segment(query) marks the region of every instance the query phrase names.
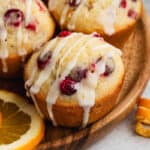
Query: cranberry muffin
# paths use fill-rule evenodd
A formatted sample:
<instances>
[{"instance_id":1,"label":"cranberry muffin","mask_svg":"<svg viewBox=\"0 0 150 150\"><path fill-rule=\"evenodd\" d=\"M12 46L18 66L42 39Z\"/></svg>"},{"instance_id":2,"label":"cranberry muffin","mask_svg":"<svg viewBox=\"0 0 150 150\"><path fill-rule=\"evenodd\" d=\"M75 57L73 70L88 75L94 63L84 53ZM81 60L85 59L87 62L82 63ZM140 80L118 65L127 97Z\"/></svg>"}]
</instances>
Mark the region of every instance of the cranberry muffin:
<instances>
[{"instance_id":1,"label":"cranberry muffin","mask_svg":"<svg viewBox=\"0 0 150 150\"><path fill-rule=\"evenodd\" d=\"M86 33L98 32L102 36L109 42L118 46L127 39L131 33L142 13L142 1L140 0L49 0L49 9L62 29L67 29L71 31L81 32Z\"/></svg>"},{"instance_id":2,"label":"cranberry muffin","mask_svg":"<svg viewBox=\"0 0 150 150\"><path fill-rule=\"evenodd\" d=\"M72 33L68 31L62 31L56 38L50 41L39 51L32 55L32 56L25 66L24 76L25 82L25 86L28 93L32 98L39 112L44 116L52 121L54 125L59 125L67 127L76 127L80 126L84 127L89 124L101 118L112 109L116 102L119 91L120 91L124 75L124 67L121 56L121 51L118 49L105 42L99 35L95 33L88 35L81 33Z\"/></svg>"},{"instance_id":3,"label":"cranberry muffin","mask_svg":"<svg viewBox=\"0 0 150 150\"><path fill-rule=\"evenodd\" d=\"M55 25L54 22L47 9L41 0L5 0L7 1L0 0L1 7L0 8L0 77L16 77L19 73L21 68L22 62L26 57L27 56L34 50L39 47L51 38L54 32Z\"/></svg>"}]
</instances>

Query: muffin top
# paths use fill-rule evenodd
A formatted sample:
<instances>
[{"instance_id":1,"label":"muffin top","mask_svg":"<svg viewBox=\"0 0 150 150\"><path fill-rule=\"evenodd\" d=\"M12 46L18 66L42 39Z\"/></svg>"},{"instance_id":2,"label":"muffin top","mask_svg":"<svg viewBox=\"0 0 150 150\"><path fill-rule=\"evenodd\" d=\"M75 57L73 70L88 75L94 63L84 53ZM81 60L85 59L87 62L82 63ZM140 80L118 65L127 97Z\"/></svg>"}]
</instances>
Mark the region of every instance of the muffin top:
<instances>
[{"instance_id":1,"label":"muffin top","mask_svg":"<svg viewBox=\"0 0 150 150\"><path fill-rule=\"evenodd\" d=\"M73 33L66 31L62 31L56 38L52 40L47 44L38 52L33 55L27 64L25 68L25 75L26 87L30 94L37 95L35 94L42 95L43 99L49 102L55 104L56 100L69 102L82 103L89 105L94 103L96 99L101 99L108 95L108 92L116 88L121 81L124 74L124 68L123 63L121 57L121 51L118 49L105 42L99 35L95 33L88 35L80 33Z\"/></svg>"},{"instance_id":2,"label":"muffin top","mask_svg":"<svg viewBox=\"0 0 150 150\"><path fill-rule=\"evenodd\" d=\"M141 0L49 0L49 8L55 18L62 28L66 28L72 31L77 31L81 32L90 33L95 31L103 35L112 35L115 33L125 29L134 24L141 15L142 9L142 4Z\"/></svg>"},{"instance_id":3,"label":"muffin top","mask_svg":"<svg viewBox=\"0 0 150 150\"><path fill-rule=\"evenodd\" d=\"M4 0L6 1L0 0L1 7L0 8L0 59L5 60L3 59L12 58L18 56L23 56L27 54L33 50L34 49L40 46L52 36L54 28L54 23L49 14L47 9L41 0Z\"/></svg>"},{"instance_id":4,"label":"muffin top","mask_svg":"<svg viewBox=\"0 0 150 150\"><path fill-rule=\"evenodd\" d=\"M38 52L34 54L28 62L25 68L25 86L29 95L34 99L38 98L42 101L46 101L48 111L54 124L55 122L52 111L52 105L57 102L62 103L65 105L70 105L74 104L83 107L85 111L84 120L84 125L86 125L88 120L86 119L91 107L95 105L95 101L99 101L104 98L113 93L121 85L124 74L124 66L121 57L121 51L107 43L96 33L88 35L81 33L72 33L68 31L62 31L56 38L52 40L48 43Z\"/></svg>"}]
</instances>

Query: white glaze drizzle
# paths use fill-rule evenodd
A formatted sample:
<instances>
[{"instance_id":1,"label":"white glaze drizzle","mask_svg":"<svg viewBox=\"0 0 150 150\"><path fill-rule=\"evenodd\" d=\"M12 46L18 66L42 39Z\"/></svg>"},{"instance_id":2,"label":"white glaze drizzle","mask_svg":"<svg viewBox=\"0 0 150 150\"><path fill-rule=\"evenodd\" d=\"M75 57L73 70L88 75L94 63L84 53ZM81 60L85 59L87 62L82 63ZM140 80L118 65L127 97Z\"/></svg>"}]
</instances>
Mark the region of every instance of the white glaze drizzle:
<instances>
[{"instance_id":1,"label":"white glaze drizzle","mask_svg":"<svg viewBox=\"0 0 150 150\"><path fill-rule=\"evenodd\" d=\"M26 94L29 98L30 95L31 97L32 98L36 108L37 108L37 110L40 115L40 116L44 116L40 110L40 109L35 99L34 94L35 93L30 92L30 89L29 88L32 84L34 80L34 78L37 72L38 68L37 69L37 65L35 62L35 65L33 66L35 66L33 70L32 71L31 75L28 80L27 80L25 84ZM56 41L56 39L55 39L49 44L48 44L43 53L45 54L47 51L53 47Z\"/></svg>"},{"instance_id":2,"label":"white glaze drizzle","mask_svg":"<svg viewBox=\"0 0 150 150\"><path fill-rule=\"evenodd\" d=\"M27 53L26 49L23 47L22 46L22 41L24 44L28 42L28 33L26 32L24 33L24 37L22 37L22 31L23 33L21 25L18 30L17 38L18 40L18 52L19 56L22 56L22 61L24 61L25 57L25 56ZM25 0L26 11L25 14L25 26L29 24L31 16L31 12L32 0Z\"/></svg>"},{"instance_id":3,"label":"white glaze drizzle","mask_svg":"<svg viewBox=\"0 0 150 150\"><path fill-rule=\"evenodd\" d=\"M81 42L83 41L81 40L85 38L80 38L72 45L70 45L70 46L66 52L61 59L59 64L61 64L62 64L66 57L68 57L72 50L74 48ZM58 65L60 66L58 67L56 76L58 77L60 72L61 66L62 65Z\"/></svg>"},{"instance_id":4,"label":"white glaze drizzle","mask_svg":"<svg viewBox=\"0 0 150 150\"><path fill-rule=\"evenodd\" d=\"M61 42L60 41L58 45L54 50L52 54L51 63L42 71L41 72L39 75L38 79L37 80L31 88L30 91L34 93L35 94L39 92L41 86L48 78L53 69L55 68L57 55L59 54L59 53L63 48L68 41L75 33L67 37L63 40Z\"/></svg>"},{"instance_id":5,"label":"white glaze drizzle","mask_svg":"<svg viewBox=\"0 0 150 150\"><path fill-rule=\"evenodd\" d=\"M0 57L2 60L2 70L4 73L8 72L8 68L6 60L9 54L7 47L7 32L6 28L4 24L3 18L0 18L0 36L1 46Z\"/></svg>"},{"instance_id":6,"label":"white glaze drizzle","mask_svg":"<svg viewBox=\"0 0 150 150\"><path fill-rule=\"evenodd\" d=\"M31 74L29 78L26 82L25 85L25 89L29 89L27 88L29 87L33 84L34 78L38 70L36 61L34 65L35 66L34 69L33 69ZM51 41L46 47L43 52L42 51L41 58L46 52L47 54L47 51L51 49L54 45L56 43L57 39L55 39ZM29 93L28 94L29 96Z\"/></svg>"},{"instance_id":7,"label":"white glaze drizzle","mask_svg":"<svg viewBox=\"0 0 150 150\"><path fill-rule=\"evenodd\" d=\"M22 26L20 26L18 27L17 38L17 43L18 53L20 57L21 55L23 60L25 58L22 56L25 56L27 52L26 51L22 46L23 37L22 34Z\"/></svg>"},{"instance_id":8,"label":"white glaze drizzle","mask_svg":"<svg viewBox=\"0 0 150 150\"><path fill-rule=\"evenodd\" d=\"M43 112L42 114L40 107L39 109L39 107L35 98L34 94L30 93L30 95L33 101L37 111L42 118L44 118Z\"/></svg>"},{"instance_id":9,"label":"white glaze drizzle","mask_svg":"<svg viewBox=\"0 0 150 150\"><path fill-rule=\"evenodd\" d=\"M47 95L46 101L47 103L47 107L48 111L51 116L51 121L52 119L53 125L55 125L56 127L57 124L54 118L52 109L52 105L55 104L58 97L60 93L59 90L59 85L60 81L64 79L71 71L75 66L77 62L78 57L83 50L84 50L85 46L86 45L83 45L76 54L73 58L72 61L68 63L64 71L61 75L62 76L58 78L57 76L57 78L54 82L50 87L49 91ZM87 38L88 37L84 38L87 39ZM88 42L87 40L86 42Z\"/></svg>"},{"instance_id":10,"label":"white glaze drizzle","mask_svg":"<svg viewBox=\"0 0 150 150\"><path fill-rule=\"evenodd\" d=\"M116 15L115 9L110 6L111 7L109 7L102 11L99 17L99 21L102 26L103 26L105 33L109 34L107 35L112 35L115 31L114 25L115 21Z\"/></svg>"},{"instance_id":11,"label":"white glaze drizzle","mask_svg":"<svg viewBox=\"0 0 150 150\"><path fill-rule=\"evenodd\" d=\"M87 125L89 118L89 114L92 106L94 106L95 102L95 89L97 85L98 77L100 77L96 74L98 73L94 73L88 72L87 78L82 81L79 85L78 91L77 93L77 97L79 104L83 109L84 111L83 116L82 127L85 127Z\"/></svg>"},{"instance_id":12,"label":"white glaze drizzle","mask_svg":"<svg viewBox=\"0 0 150 150\"><path fill-rule=\"evenodd\" d=\"M99 16L98 20L101 25L103 26L105 33L108 33L106 34L111 35L115 33L115 24L117 16L117 9L119 5L120 1L121 0L115 0L111 2L113 3L112 4L108 6L108 7L103 10Z\"/></svg>"},{"instance_id":13,"label":"white glaze drizzle","mask_svg":"<svg viewBox=\"0 0 150 150\"><path fill-rule=\"evenodd\" d=\"M105 44L101 46L96 46L91 49L95 51L101 49L105 49L109 47L107 46L109 45Z\"/></svg>"},{"instance_id":14,"label":"white glaze drizzle","mask_svg":"<svg viewBox=\"0 0 150 150\"><path fill-rule=\"evenodd\" d=\"M103 74L105 72L106 66L106 62L108 58L112 58L114 55L115 51L109 51L103 58L103 59L96 64L96 71L94 73L90 73L90 71L87 76L87 79L85 79L80 83L78 87L79 87L78 90L77 95L79 104L81 105L79 106L82 106L84 110L83 117L82 127L85 127L87 124L89 120L89 116L91 108L94 106L96 97L95 96L95 89L96 89L99 78L99 76Z\"/></svg>"},{"instance_id":15,"label":"white glaze drizzle","mask_svg":"<svg viewBox=\"0 0 150 150\"><path fill-rule=\"evenodd\" d=\"M83 0L83 2L82 0L80 4L77 8L76 6L76 9L73 13L71 17L68 25L68 29L70 30L74 30L75 28L75 24L77 16L78 16L80 11L84 5L86 1L87 0ZM66 20L67 15L70 8L69 4L66 4L66 5L63 10L62 13L62 14L60 18L60 25L63 26Z\"/></svg>"},{"instance_id":16,"label":"white glaze drizzle","mask_svg":"<svg viewBox=\"0 0 150 150\"><path fill-rule=\"evenodd\" d=\"M30 23L31 10L32 0L28 0L24 1L26 2L26 14L25 21L25 25L28 25L29 21Z\"/></svg>"},{"instance_id":17,"label":"white glaze drizzle","mask_svg":"<svg viewBox=\"0 0 150 150\"><path fill-rule=\"evenodd\" d=\"M73 13L73 14L69 22L68 27L69 30L74 30L75 28L76 19L80 12L82 8L87 0L82 0L80 4Z\"/></svg>"},{"instance_id":18,"label":"white glaze drizzle","mask_svg":"<svg viewBox=\"0 0 150 150\"><path fill-rule=\"evenodd\" d=\"M25 88L27 91L26 95L29 96L30 96L30 91L29 93L28 89L32 84L34 80L35 75L37 71L37 64L35 62L34 67L35 65L34 69L33 69L31 74L29 78L25 83Z\"/></svg>"},{"instance_id":19,"label":"white glaze drizzle","mask_svg":"<svg viewBox=\"0 0 150 150\"><path fill-rule=\"evenodd\" d=\"M51 64L47 66L45 70L44 70L40 73L38 78L36 82L31 86L29 94L33 96L35 94L39 92L41 86L48 78L51 73L51 72L55 66L56 60L56 58L59 53L62 49L65 44L66 44L68 40L71 36L70 36L68 37L62 42L60 42L60 43L55 49L51 59L52 60L50 61L54 63L50 63ZM45 54L55 43L57 39L56 37L56 39L51 42L50 42L41 55L41 56ZM30 85L28 84L32 84L31 82L33 81L35 73L36 73L36 70L35 70L33 75L31 77L27 82L25 86L26 86L26 87ZM55 124L54 120L51 115L49 112L49 114L50 116L53 121L54 125ZM36 103L36 102L35 100L35 105L38 106Z\"/></svg>"}]
</instances>

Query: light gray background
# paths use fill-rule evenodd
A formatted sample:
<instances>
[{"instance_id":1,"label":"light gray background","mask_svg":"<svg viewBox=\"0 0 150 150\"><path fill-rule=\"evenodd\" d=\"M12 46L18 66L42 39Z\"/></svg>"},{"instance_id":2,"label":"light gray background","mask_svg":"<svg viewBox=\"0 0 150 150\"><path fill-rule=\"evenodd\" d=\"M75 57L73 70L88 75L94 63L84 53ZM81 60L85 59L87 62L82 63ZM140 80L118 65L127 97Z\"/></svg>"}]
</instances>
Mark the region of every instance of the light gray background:
<instances>
[{"instance_id":1,"label":"light gray background","mask_svg":"<svg viewBox=\"0 0 150 150\"><path fill-rule=\"evenodd\" d=\"M134 121L135 115L133 111L128 117L128 118L123 121L119 124L108 134L98 142L92 145L87 149L89 150L150 150L150 139L148 139L138 136L134 133ZM149 82L146 89L144 93L143 92L144 97L146 97L150 98L150 80ZM150 0L143 0L146 8L150 15Z\"/></svg>"}]
</instances>

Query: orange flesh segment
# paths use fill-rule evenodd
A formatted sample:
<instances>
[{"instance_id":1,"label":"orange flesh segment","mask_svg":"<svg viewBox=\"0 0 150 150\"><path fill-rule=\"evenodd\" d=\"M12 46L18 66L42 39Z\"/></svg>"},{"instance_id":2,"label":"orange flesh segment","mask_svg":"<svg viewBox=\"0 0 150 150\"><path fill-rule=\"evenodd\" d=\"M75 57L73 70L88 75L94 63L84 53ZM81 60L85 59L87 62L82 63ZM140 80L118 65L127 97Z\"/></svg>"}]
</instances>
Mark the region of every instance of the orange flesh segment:
<instances>
[{"instance_id":1,"label":"orange flesh segment","mask_svg":"<svg viewBox=\"0 0 150 150\"><path fill-rule=\"evenodd\" d=\"M138 103L138 109L136 115L136 122L137 120L135 128L136 133L144 137L146 137L150 138L150 100L142 98L141 98Z\"/></svg>"},{"instance_id":2,"label":"orange flesh segment","mask_svg":"<svg viewBox=\"0 0 150 150\"><path fill-rule=\"evenodd\" d=\"M15 94L7 92L0 91L0 135L0 150L2 149L1 147L4 147L4 149L7 149L7 145L12 144L12 149L17 150L34 150L36 146L40 143L44 136L45 126L44 122L37 113L32 105L28 104L25 103L25 99ZM22 125L21 129L19 129L20 124L21 125ZM18 143L13 145L17 140ZM5 99L5 95L7 95L6 97ZM35 131L34 129L35 127L36 129ZM31 133L31 137L29 137L30 135ZM26 112L28 111L29 113ZM36 127L37 124L37 129ZM33 132L32 131L33 128Z\"/></svg>"}]
</instances>

